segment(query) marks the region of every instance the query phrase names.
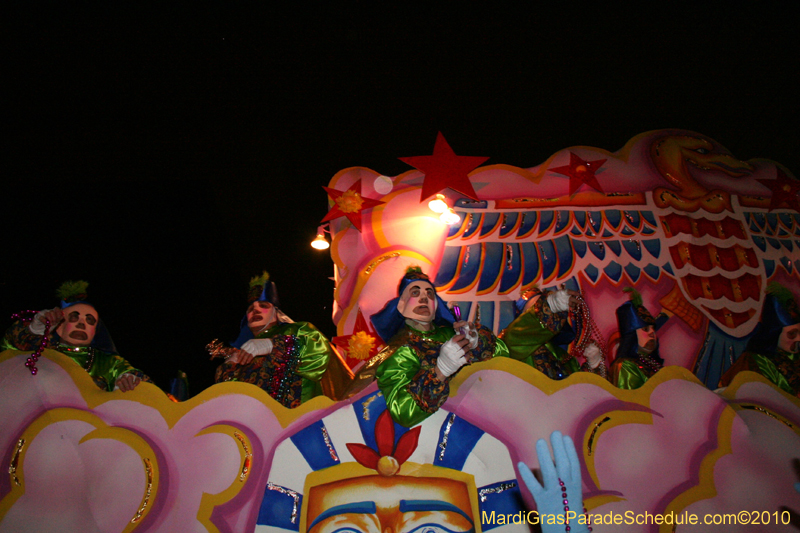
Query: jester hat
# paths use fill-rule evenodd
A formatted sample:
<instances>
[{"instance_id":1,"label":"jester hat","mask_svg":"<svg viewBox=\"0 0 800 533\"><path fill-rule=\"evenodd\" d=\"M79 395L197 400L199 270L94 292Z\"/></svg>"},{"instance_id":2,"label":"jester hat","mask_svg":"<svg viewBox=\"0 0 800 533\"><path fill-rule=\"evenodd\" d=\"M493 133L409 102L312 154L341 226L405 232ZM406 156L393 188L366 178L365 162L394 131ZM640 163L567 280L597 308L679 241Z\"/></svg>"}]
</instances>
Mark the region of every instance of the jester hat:
<instances>
[{"instance_id":1,"label":"jester hat","mask_svg":"<svg viewBox=\"0 0 800 533\"><path fill-rule=\"evenodd\" d=\"M436 288L418 266L413 266L408 268L405 274L401 279L398 286L397 297L388 301L382 310L370 317L375 330L384 342L388 342L405 324L405 317L397 310L397 305L405 289L410 283L420 280L428 282L433 288L435 294ZM437 306L433 323L444 326L451 326L456 320L448 308L446 302L436 294Z\"/></svg>"},{"instance_id":2,"label":"jester hat","mask_svg":"<svg viewBox=\"0 0 800 533\"><path fill-rule=\"evenodd\" d=\"M247 297L248 306L256 301L266 302L272 304L276 310L276 317L279 322L292 323L291 319L279 310L279 302L275 283L270 280L267 272L263 271L261 275L254 277L250 279ZM248 326L246 312L240 322L240 332L236 340L231 345L239 349L245 342L254 338L254 335Z\"/></svg>"},{"instance_id":3,"label":"jester hat","mask_svg":"<svg viewBox=\"0 0 800 533\"><path fill-rule=\"evenodd\" d=\"M622 336L632 333L639 329L649 326L656 326L656 320L643 304L643 301L640 293L631 287L622 290L630 293L631 299L617 308L616 313L618 324L619 334Z\"/></svg>"}]
</instances>

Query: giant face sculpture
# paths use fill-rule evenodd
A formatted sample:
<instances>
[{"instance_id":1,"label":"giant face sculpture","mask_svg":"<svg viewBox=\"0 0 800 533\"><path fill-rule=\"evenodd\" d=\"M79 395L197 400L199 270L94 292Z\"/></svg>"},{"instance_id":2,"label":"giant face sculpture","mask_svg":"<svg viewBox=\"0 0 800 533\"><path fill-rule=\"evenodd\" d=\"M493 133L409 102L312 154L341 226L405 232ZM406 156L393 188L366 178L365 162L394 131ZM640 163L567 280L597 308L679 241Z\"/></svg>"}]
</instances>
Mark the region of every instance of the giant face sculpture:
<instances>
[{"instance_id":1,"label":"giant face sculpture","mask_svg":"<svg viewBox=\"0 0 800 533\"><path fill-rule=\"evenodd\" d=\"M310 488L308 503L307 521L309 533L388 533L407 533L427 531L460 533L474 531L473 511L468 484L454 479L431 477L422 478L407 476L384 477L379 475L373 475L342 480Z\"/></svg>"},{"instance_id":2,"label":"giant face sculpture","mask_svg":"<svg viewBox=\"0 0 800 533\"><path fill-rule=\"evenodd\" d=\"M404 290L397 305L397 309L405 318L424 323L428 323L432 322L436 315L436 310L437 302L435 289L429 282L422 280L418 280L409 284Z\"/></svg>"},{"instance_id":3,"label":"giant face sculpture","mask_svg":"<svg viewBox=\"0 0 800 533\"><path fill-rule=\"evenodd\" d=\"M64 309L64 320L58 327L56 331L64 343L76 346L88 346L94 338L99 317L98 313L91 305L80 303Z\"/></svg>"}]
</instances>

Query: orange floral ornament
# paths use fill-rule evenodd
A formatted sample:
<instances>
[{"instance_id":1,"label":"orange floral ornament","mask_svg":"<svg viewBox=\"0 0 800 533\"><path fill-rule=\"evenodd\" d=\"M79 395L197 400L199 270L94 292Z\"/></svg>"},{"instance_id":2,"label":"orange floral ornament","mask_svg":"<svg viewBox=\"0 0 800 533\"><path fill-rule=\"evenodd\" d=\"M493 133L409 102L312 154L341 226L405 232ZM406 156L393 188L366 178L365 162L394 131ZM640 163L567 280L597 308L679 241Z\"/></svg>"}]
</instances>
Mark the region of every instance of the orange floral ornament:
<instances>
[{"instance_id":1,"label":"orange floral ornament","mask_svg":"<svg viewBox=\"0 0 800 533\"><path fill-rule=\"evenodd\" d=\"M338 197L335 201L339 208L344 213L351 213L360 211L363 204L363 199L360 194L352 190L348 190Z\"/></svg>"},{"instance_id":2,"label":"orange floral ornament","mask_svg":"<svg viewBox=\"0 0 800 533\"><path fill-rule=\"evenodd\" d=\"M363 197L360 192L361 188L361 180L358 180L350 186L348 190L342 191L327 187L323 187L333 201L333 205L328 213L321 221L324 222L344 216L348 219L359 232L361 231L361 216L363 211L385 203L384 202Z\"/></svg>"}]
</instances>

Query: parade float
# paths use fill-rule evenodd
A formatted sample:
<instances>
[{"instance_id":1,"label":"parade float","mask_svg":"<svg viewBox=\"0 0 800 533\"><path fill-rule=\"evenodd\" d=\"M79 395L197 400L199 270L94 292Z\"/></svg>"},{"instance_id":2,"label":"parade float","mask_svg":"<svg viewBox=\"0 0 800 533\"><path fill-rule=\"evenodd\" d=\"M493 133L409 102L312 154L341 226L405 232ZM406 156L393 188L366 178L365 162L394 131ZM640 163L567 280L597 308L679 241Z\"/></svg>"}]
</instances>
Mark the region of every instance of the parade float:
<instances>
[{"instance_id":1,"label":"parade float","mask_svg":"<svg viewBox=\"0 0 800 533\"><path fill-rule=\"evenodd\" d=\"M350 509L346 516L371 516L365 502L396 518L396 531L528 531L535 502L519 480L518 461L537 469L536 441L557 430L573 438L581 458L583 500L594 531L719 531L745 531L758 526L770 531L790 530L800 508L800 495L795 491L800 453L800 401L757 373L742 372L723 390L718 381L737 359L760 320L767 284L778 281L797 295L800 288L800 184L783 166L767 160L739 161L715 140L684 130L661 130L638 135L615 153L588 147L565 148L532 169L485 163L487 158L457 155L440 134L432 155L403 158L414 169L393 178L365 168L342 169L325 188L331 201L317 243L329 236L335 283L333 318L338 334L333 341L355 373L351 383L293 409L284 408L261 389L242 383L219 383L185 402L174 402L147 382L126 394L100 391L85 371L60 353L43 350L36 376L25 366L26 352L5 351L0 358L0 450L9 474L0 481L0 531L360 531L357 520L322 523L334 508ZM368 367L382 347L368 319L396 294L398 280L410 265L420 266L434 281L440 296L458 307L463 315L500 333L514 318L515 302L526 288L565 286L582 293L611 360L616 329L614 310L628 298L622 289L635 287L649 309L668 311L671 317L658 335L666 367L636 390L620 390L597 374L579 371L557 382L521 362L502 357L465 367L453 378L448 402L420 425L408 429L392 422ZM439 508L409 505L422 500L440 502Z\"/></svg>"}]
</instances>

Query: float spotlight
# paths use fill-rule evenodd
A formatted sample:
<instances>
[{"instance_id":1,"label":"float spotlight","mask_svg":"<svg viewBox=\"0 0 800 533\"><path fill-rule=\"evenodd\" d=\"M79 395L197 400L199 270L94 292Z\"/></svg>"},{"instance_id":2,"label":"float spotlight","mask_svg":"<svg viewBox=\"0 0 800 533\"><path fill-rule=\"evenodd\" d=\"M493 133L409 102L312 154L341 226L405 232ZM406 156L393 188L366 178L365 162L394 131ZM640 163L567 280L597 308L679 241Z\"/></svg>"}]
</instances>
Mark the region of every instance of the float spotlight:
<instances>
[{"instance_id":1,"label":"float spotlight","mask_svg":"<svg viewBox=\"0 0 800 533\"><path fill-rule=\"evenodd\" d=\"M430 201L428 205L431 210L436 213L443 213L447 211L448 207L445 201L445 197L442 193L438 193L433 200Z\"/></svg>"},{"instance_id":2,"label":"float spotlight","mask_svg":"<svg viewBox=\"0 0 800 533\"><path fill-rule=\"evenodd\" d=\"M461 217L455 212L453 208L449 208L440 215L440 221L448 225L452 225L457 223L461 221Z\"/></svg>"},{"instance_id":3,"label":"float spotlight","mask_svg":"<svg viewBox=\"0 0 800 533\"><path fill-rule=\"evenodd\" d=\"M319 226L316 237L311 243L312 247L318 250L324 250L330 248L330 243L326 239L324 235L327 230L323 226Z\"/></svg>"}]
</instances>

